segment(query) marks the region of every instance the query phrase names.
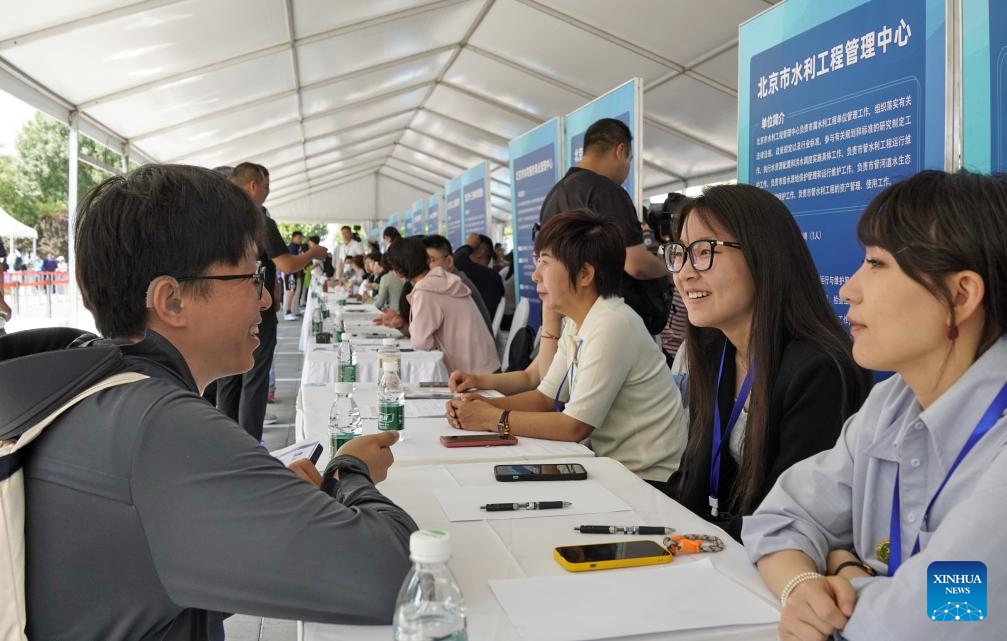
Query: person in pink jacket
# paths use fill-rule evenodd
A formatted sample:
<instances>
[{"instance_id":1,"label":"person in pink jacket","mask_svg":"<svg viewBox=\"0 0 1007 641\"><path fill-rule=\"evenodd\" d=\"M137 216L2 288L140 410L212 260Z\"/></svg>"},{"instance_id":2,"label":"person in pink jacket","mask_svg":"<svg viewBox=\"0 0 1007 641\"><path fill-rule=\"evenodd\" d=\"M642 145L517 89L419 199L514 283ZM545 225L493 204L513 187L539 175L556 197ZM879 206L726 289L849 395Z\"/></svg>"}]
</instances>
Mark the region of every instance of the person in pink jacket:
<instances>
[{"instance_id":1,"label":"person in pink jacket","mask_svg":"<svg viewBox=\"0 0 1007 641\"><path fill-rule=\"evenodd\" d=\"M458 276L447 272L441 267L429 268L426 250L420 237L408 237L397 242L389 249L388 258L395 271L412 285L412 291L406 297L409 307L409 332L413 347L418 350L439 350L443 352L445 364L449 371L457 369L477 373L491 373L500 369L500 363L494 340L467 287Z\"/></svg>"}]
</instances>

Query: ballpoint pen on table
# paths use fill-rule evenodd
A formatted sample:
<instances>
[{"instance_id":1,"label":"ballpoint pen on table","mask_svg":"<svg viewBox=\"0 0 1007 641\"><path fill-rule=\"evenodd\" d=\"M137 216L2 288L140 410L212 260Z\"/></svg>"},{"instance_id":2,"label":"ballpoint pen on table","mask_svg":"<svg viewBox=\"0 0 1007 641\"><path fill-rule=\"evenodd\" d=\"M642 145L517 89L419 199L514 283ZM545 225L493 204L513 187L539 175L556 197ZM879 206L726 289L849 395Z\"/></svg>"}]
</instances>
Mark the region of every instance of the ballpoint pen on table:
<instances>
[{"instance_id":1,"label":"ballpoint pen on table","mask_svg":"<svg viewBox=\"0 0 1007 641\"><path fill-rule=\"evenodd\" d=\"M506 511L529 510L559 509L571 506L573 504L568 501L540 501L536 502L498 503L485 504L479 508L486 511Z\"/></svg>"},{"instance_id":2,"label":"ballpoint pen on table","mask_svg":"<svg viewBox=\"0 0 1007 641\"><path fill-rule=\"evenodd\" d=\"M619 526L597 525L582 525L574 528L577 532L591 534L618 534L643 535L664 535L674 533L675 529L670 527L648 526Z\"/></svg>"}]
</instances>

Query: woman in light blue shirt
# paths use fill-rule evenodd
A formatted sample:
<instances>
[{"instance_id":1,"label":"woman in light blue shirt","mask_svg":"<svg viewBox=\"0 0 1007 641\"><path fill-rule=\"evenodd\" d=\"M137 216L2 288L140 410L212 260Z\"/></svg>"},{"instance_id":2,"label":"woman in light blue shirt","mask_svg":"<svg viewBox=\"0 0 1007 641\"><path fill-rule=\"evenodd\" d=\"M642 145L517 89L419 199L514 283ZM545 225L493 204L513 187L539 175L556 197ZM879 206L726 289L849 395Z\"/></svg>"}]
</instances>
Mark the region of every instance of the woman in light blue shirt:
<instances>
[{"instance_id":1,"label":"woman in light blue shirt","mask_svg":"<svg viewBox=\"0 0 1007 641\"><path fill-rule=\"evenodd\" d=\"M925 171L880 193L867 208L858 225L858 237L866 249L864 263L842 290L854 339L853 357L863 367L897 373L874 389L859 412L848 420L835 447L800 463L784 473L756 512L745 520L741 537L769 587L784 604L779 631L782 639L824 639L835 633L846 639L919 639L955 636L956 641L994 638L1003 632L984 620L988 611L997 615L1007 612L1007 567L1002 554L1007 505L1007 336L1007 181L975 174ZM957 590L939 603L927 597L928 580L942 569L930 563L976 561L986 564L989 604L983 605ZM956 617L977 621L949 630L936 622Z\"/></svg>"}]
</instances>

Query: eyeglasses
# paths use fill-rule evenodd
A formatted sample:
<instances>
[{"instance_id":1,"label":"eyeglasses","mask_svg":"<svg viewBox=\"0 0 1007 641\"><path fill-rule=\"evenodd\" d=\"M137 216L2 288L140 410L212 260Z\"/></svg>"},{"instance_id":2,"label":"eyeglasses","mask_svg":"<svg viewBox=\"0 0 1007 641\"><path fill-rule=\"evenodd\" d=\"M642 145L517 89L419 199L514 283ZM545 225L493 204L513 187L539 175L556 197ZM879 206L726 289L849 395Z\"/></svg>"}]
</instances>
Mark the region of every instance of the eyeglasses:
<instances>
[{"instance_id":1,"label":"eyeglasses","mask_svg":"<svg viewBox=\"0 0 1007 641\"><path fill-rule=\"evenodd\" d=\"M257 290L257 298L261 298L265 280L265 266L259 264L256 269L256 273L247 274L225 275L203 276L177 277L174 279L178 282L182 282L204 280L212 280L227 281L251 279Z\"/></svg>"},{"instance_id":2,"label":"eyeglasses","mask_svg":"<svg viewBox=\"0 0 1007 641\"><path fill-rule=\"evenodd\" d=\"M687 255L692 266L695 271L706 271L712 267L715 246L723 246L741 249L742 245L736 242L715 240L697 240L687 246L679 242L672 242L663 246L663 252L668 270L674 273L679 273L685 265L685 260Z\"/></svg>"}]
</instances>

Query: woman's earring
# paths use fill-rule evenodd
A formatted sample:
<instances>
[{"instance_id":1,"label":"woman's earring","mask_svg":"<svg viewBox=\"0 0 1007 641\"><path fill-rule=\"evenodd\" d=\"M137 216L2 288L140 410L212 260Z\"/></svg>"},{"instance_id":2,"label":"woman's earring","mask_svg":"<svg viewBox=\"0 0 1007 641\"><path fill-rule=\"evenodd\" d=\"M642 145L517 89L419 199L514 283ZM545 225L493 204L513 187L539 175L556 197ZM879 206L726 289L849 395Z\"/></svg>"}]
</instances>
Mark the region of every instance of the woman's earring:
<instances>
[{"instance_id":1,"label":"woman's earring","mask_svg":"<svg viewBox=\"0 0 1007 641\"><path fill-rule=\"evenodd\" d=\"M949 341L955 341L959 335L959 331L956 325L950 325L946 331L946 335Z\"/></svg>"}]
</instances>

